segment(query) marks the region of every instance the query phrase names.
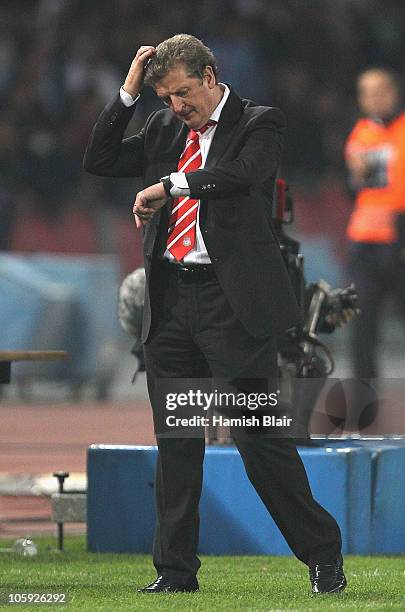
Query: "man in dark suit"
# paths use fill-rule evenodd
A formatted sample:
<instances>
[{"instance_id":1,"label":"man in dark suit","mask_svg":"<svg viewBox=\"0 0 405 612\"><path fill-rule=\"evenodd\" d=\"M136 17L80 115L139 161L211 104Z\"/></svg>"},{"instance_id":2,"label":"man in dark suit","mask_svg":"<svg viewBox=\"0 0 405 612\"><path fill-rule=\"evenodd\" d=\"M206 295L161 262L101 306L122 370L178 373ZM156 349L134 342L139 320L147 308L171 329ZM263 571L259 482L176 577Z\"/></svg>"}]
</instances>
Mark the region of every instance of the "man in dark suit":
<instances>
[{"instance_id":1,"label":"man in dark suit","mask_svg":"<svg viewBox=\"0 0 405 612\"><path fill-rule=\"evenodd\" d=\"M228 85L218 82L215 59L211 51L193 36L182 34L162 42L158 47L144 46L138 50L119 95L104 109L95 126L84 159L85 170L103 176L142 176L146 187L137 194L133 209L137 226L143 229L146 281L143 332L148 388L152 405L159 452L156 479L157 525L154 546L154 562L159 578L140 591L149 593L197 590L199 506L205 443L203 435L165 435L164 378L180 383L181 379L226 379L244 392L268 390L268 380L277 377L277 355L276 336L299 322L299 310L271 223L272 194L283 143L284 117L280 110L241 99ZM343 568L340 531L335 519L314 500L293 439L272 437L260 427L235 426L231 432L253 485L276 522L296 556L309 566L313 593L342 591L346 584ZM144 80L152 86L167 108L152 113L139 134L123 140L124 133L134 111Z\"/></svg>"}]
</instances>

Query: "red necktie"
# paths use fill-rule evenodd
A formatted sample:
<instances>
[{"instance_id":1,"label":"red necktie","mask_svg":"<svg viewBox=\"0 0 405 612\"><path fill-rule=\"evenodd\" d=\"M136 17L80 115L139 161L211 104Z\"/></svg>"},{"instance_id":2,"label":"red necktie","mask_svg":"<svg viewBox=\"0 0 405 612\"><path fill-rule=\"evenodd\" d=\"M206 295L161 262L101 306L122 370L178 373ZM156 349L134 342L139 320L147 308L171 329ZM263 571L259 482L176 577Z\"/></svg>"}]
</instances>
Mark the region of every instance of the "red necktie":
<instances>
[{"instance_id":1,"label":"red necktie","mask_svg":"<svg viewBox=\"0 0 405 612\"><path fill-rule=\"evenodd\" d=\"M173 199L172 208L168 226L167 248L174 257L179 261L195 247L196 239L196 228L199 200L187 196ZM197 131L191 129L188 135L185 148L178 162L178 172L187 172L201 168L202 159L199 141L199 135L204 133L208 128L216 123L212 121L210 121Z\"/></svg>"}]
</instances>

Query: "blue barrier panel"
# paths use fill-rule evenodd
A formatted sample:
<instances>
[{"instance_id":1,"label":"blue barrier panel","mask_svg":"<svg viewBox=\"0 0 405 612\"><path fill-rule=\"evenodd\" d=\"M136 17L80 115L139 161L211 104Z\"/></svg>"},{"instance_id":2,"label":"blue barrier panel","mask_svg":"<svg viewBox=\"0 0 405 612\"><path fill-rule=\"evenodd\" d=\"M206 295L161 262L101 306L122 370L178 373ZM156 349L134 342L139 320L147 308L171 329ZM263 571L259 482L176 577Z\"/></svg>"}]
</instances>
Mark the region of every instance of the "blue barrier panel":
<instances>
[{"instance_id":1,"label":"blue barrier panel","mask_svg":"<svg viewBox=\"0 0 405 612\"><path fill-rule=\"evenodd\" d=\"M213 448L207 454L204 471L205 485L201 501L200 551L206 554L263 554L284 555L291 554L289 547L246 476L240 456L234 449ZM305 449L300 452L309 477L314 495L338 520L344 535L344 546L347 546L346 491L348 482L347 459L345 454L333 451L329 453L315 449ZM331 493L329 483L335 483L335 494Z\"/></svg>"},{"instance_id":2,"label":"blue barrier panel","mask_svg":"<svg viewBox=\"0 0 405 612\"><path fill-rule=\"evenodd\" d=\"M157 452L155 447L130 447L95 445L88 450L88 550L95 552L150 552L152 547L154 516L153 478ZM199 553L204 554L267 554L282 555L291 554L290 549L247 478L239 453L233 448L207 447L204 469L204 484L200 508L201 521ZM370 529L370 454L360 449L336 449L302 448L300 453L307 471L315 498L335 516L342 530L344 552L362 553L368 550Z\"/></svg>"},{"instance_id":3,"label":"blue barrier panel","mask_svg":"<svg viewBox=\"0 0 405 612\"><path fill-rule=\"evenodd\" d=\"M371 545L372 495L372 461L369 453L366 449L358 448L346 449L342 452L349 450L348 459L349 464L348 469L349 478L347 496L348 538L346 552L352 554L369 554Z\"/></svg>"},{"instance_id":4,"label":"blue barrier panel","mask_svg":"<svg viewBox=\"0 0 405 612\"><path fill-rule=\"evenodd\" d=\"M392 439L370 440L350 440L331 442L325 442L334 448L345 447L361 448L370 454L372 476L371 483L371 519L369 553L380 554L393 554L405 552L405 439ZM357 512L362 512L365 505L359 497L359 504L357 508L352 505L351 511L353 515ZM357 537L353 531L353 538Z\"/></svg>"},{"instance_id":5,"label":"blue barrier panel","mask_svg":"<svg viewBox=\"0 0 405 612\"><path fill-rule=\"evenodd\" d=\"M373 454L373 508L371 540L372 544L371 552L377 554L392 554L405 552L405 446L397 447L390 446L376 449Z\"/></svg>"},{"instance_id":6,"label":"blue barrier panel","mask_svg":"<svg viewBox=\"0 0 405 612\"><path fill-rule=\"evenodd\" d=\"M95 552L128 552L147 553L151 551L155 521L154 498L154 476L157 453L155 447L94 445L88 449L88 505L87 536L88 550Z\"/></svg>"}]
</instances>

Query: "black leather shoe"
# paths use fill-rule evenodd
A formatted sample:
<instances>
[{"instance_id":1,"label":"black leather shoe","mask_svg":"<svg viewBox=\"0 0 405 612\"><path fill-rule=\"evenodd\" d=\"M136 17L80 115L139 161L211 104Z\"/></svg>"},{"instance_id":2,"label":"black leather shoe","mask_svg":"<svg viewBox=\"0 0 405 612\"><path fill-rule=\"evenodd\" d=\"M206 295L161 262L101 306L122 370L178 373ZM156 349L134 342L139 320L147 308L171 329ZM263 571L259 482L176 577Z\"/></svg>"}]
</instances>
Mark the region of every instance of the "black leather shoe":
<instances>
[{"instance_id":1,"label":"black leather shoe","mask_svg":"<svg viewBox=\"0 0 405 612\"><path fill-rule=\"evenodd\" d=\"M194 577L189 579L186 583L182 583L176 582L171 578L160 575L154 582L145 587L137 590L138 592L147 593L160 593L164 592L168 593L183 592L195 592L199 590L199 585L197 579Z\"/></svg>"},{"instance_id":2,"label":"black leather shoe","mask_svg":"<svg viewBox=\"0 0 405 612\"><path fill-rule=\"evenodd\" d=\"M347 582L343 570L343 559L341 555L333 562L329 563L322 563L310 565L309 570L309 574L312 587L312 593L316 594L329 593L338 593L344 590L347 585Z\"/></svg>"}]
</instances>

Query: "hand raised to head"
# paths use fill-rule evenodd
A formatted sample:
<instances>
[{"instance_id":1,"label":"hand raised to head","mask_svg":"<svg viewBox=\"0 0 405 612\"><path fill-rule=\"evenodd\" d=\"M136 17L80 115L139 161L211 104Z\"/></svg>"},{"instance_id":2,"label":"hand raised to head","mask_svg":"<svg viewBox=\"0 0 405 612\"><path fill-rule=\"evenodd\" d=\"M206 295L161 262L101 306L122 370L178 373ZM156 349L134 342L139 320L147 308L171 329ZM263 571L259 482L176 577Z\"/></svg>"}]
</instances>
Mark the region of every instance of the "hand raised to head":
<instances>
[{"instance_id":1,"label":"hand raised to head","mask_svg":"<svg viewBox=\"0 0 405 612\"><path fill-rule=\"evenodd\" d=\"M145 69L147 63L153 56L157 52L154 46L146 45L139 48L132 62L123 86L124 90L134 98L138 95L143 85Z\"/></svg>"}]
</instances>

